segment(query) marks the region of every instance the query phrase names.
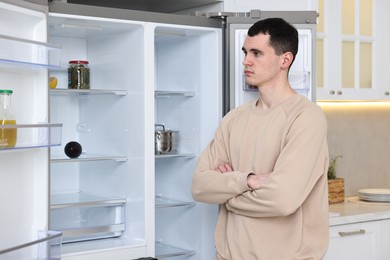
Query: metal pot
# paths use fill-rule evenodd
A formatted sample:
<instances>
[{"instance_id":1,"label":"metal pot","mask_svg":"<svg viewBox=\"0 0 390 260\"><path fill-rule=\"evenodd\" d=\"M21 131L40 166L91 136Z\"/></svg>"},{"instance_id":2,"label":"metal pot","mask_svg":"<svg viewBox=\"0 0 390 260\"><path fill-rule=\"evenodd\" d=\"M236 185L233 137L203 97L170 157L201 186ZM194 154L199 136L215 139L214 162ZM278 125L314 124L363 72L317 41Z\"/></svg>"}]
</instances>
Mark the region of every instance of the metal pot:
<instances>
[{"instance_id":1,"label":"metal pot","mask_svg":"<svg viewBox=\"0 0 390 260\"><path fill-rule=\"evenodd\" d=\"M178 131L165 130L165 126L161 124L155 124L155 154L159 154L168 153L176 150L177 146ZM157 130L157 128L161 128L163 130Z\"/></svg>"}]
</instances>

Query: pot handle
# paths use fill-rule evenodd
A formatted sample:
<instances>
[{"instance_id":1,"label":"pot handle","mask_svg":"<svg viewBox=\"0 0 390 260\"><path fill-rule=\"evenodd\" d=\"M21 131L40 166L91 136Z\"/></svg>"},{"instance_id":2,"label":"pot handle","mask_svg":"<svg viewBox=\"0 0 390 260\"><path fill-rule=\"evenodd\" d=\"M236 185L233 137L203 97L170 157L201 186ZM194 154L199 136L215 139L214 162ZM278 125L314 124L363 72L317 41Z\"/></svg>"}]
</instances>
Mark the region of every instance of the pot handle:
<instances>
[{"instance_id":1,"label":"pot handle","mask_svg":"<svg viewBox=\"0 0 390 260\"><path fill-rule=\"evenodd\" d=\"M162 130L165 131L165 126L162 124L155 124L155 129L158 127L162 127Z\"/></svg>"}]
</instances>

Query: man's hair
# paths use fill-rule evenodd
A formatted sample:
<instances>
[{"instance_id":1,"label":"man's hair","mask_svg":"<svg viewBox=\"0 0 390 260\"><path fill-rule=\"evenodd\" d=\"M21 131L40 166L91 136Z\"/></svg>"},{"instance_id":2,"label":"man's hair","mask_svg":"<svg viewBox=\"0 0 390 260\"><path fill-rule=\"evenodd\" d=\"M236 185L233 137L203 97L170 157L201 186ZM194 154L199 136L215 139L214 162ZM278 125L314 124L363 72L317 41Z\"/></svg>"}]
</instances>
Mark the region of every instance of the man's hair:
<instances>
[{"instance_id":1,"label":"man's hair","mask_svg":"<svg viewBox=\"0 0 390 260\"><path fill-rule=\"evenodd\" d=\"M276 54L280 55L286 52L291 52L293 55L293 61L294 61L298 51L298 32L296 28L284 20L280 18L269 18L267 19L259 20L250 27L248 31L248 36L252 37L257 35L261 33L262 34L270 36L269 41L270 46L274 49Z\"/></svg>"}]
</instances>

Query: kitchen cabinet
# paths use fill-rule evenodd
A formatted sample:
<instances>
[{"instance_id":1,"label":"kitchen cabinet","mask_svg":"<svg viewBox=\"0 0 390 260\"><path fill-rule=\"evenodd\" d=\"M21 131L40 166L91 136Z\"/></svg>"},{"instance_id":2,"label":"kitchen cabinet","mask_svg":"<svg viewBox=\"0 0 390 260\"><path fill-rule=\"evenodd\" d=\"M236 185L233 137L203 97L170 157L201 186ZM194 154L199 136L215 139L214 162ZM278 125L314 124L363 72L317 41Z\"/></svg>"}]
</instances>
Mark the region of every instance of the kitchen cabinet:
<instances>
[{"instance_id":1,"label":"kitchen cabinet","mask_svg":"<svg viewBox=\"0 0 390 260\"><path fill-rule=\"evenodd\" d=\"M366 222L333 226L330 227L330 237L328 250L324 260L344 260L348 259L359 260L384 260L389 258L383 258L382 254L382 250L384 247L389 248L382 243L382 221L373 221L371 222Z\"/></svg>"},{"instance_id":2,"label":"kitchen cabinet","mask_svg":"<svg viewBox=\"0 0 390 260\"><path fill-rule=\"evenodd\" d=\"M373 1L316 1L312 2L319 12L318 27L317 70L317 100L326 100L367 101L390 100L390 91L388 87L389 75L384 61L388 60L389 55L386 51L389 40L389 22L388 11L390 7L389 2Z\"/></svg>"},{"instance_id":3,"label":"kitchen cabinet","mask_svg":"<svg viewBox=\"0 0 390 260\"><path fill-rule=\"evenodd\" d=\"M386 220L381 221L382 227L382 249L382 258L383 260L390 259L390 246L389 248L390 242L390 220L388 219Z\"/></svg>"},{"instance_id":4,"label":"kitchen cabinet","mask_svg":"<svg viewBox=\"0 0 390 260\"><path fill-rule=\"evenodd\" d=\"M333 87L317 87L316 90L317 101L348 101L353 100L357 101L362 100L362 101L367 100L376 100L381 99L378 94L378 90L371 88L353 88Z\"/></svg>"}]
</instances>

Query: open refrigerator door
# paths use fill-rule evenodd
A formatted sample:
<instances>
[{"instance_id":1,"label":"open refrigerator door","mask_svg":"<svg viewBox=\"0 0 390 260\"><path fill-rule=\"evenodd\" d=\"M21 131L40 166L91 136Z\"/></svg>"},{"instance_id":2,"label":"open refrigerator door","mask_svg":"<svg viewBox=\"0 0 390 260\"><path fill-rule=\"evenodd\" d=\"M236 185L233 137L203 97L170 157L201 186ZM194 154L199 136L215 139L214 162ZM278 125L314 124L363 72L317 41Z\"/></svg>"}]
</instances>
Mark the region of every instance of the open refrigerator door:
<instances>
[{"instance_id":1,"label":"open refrigerator door","mask_svg":"<svg viewBox=\"0 0 390 260\"><path fill-rule=\"evenodd\" d=\"M61 259L61 244L62 232L48 231L49 172L48 165L49 147L60 146L62 124L50 124L48 112L48 69L59 66L49 61L49 53L60 52L60 46L47 43L47 7L16 0L17 1L0 1L0 89L6 89L8 93L12 93L12 107L16 124L6 124L0 117L0 127L1 143L9 143L0 147L1 180L0 185L0 205L2 210L0 226L1 233L0 248L0 259ZM10 137L9 132L13 135L13 142L10 146ZM0 104L2 110L5 104Z\"/></svg>"},{"instance_id":2,"label":"open refrigerator door","mask_svg":"<svg viewBox=\"0 0 390 260\"><path fill-rule=\"evenodd\" d=\"M57 87L49 90L50 104L50 122L63 124L62 145L51 149L50 158L50 227L63 232L63 258L76 260L89 259L135 259L151 255L159 259L176 257L187 259L208 259L214 255L212 238L218 207L200 204L193 202L190 191L191 180L197 157L213 135L221 116L221 53L220 49L221 31L217 26L199 26L188 21L193 19L208 23L207 19L173 15L164 15L164 22L158 22L155 15L124 10L52 2L49 6L48 29L49 42L62 46L61 55L52 55L50 59L58 61L59 67L49 70L49 76L57 79ZM88 61L89 73L89 88L68 88L69 61ZM160 154L155 152L155 136L156 124L162 125L164 130L178 133L178 141L173 149ZM79 156L71 158L64 154L66 143L79 142L82 151ZM185 25L176 19L185 19Z\"/></svg>"}]
</instances>

